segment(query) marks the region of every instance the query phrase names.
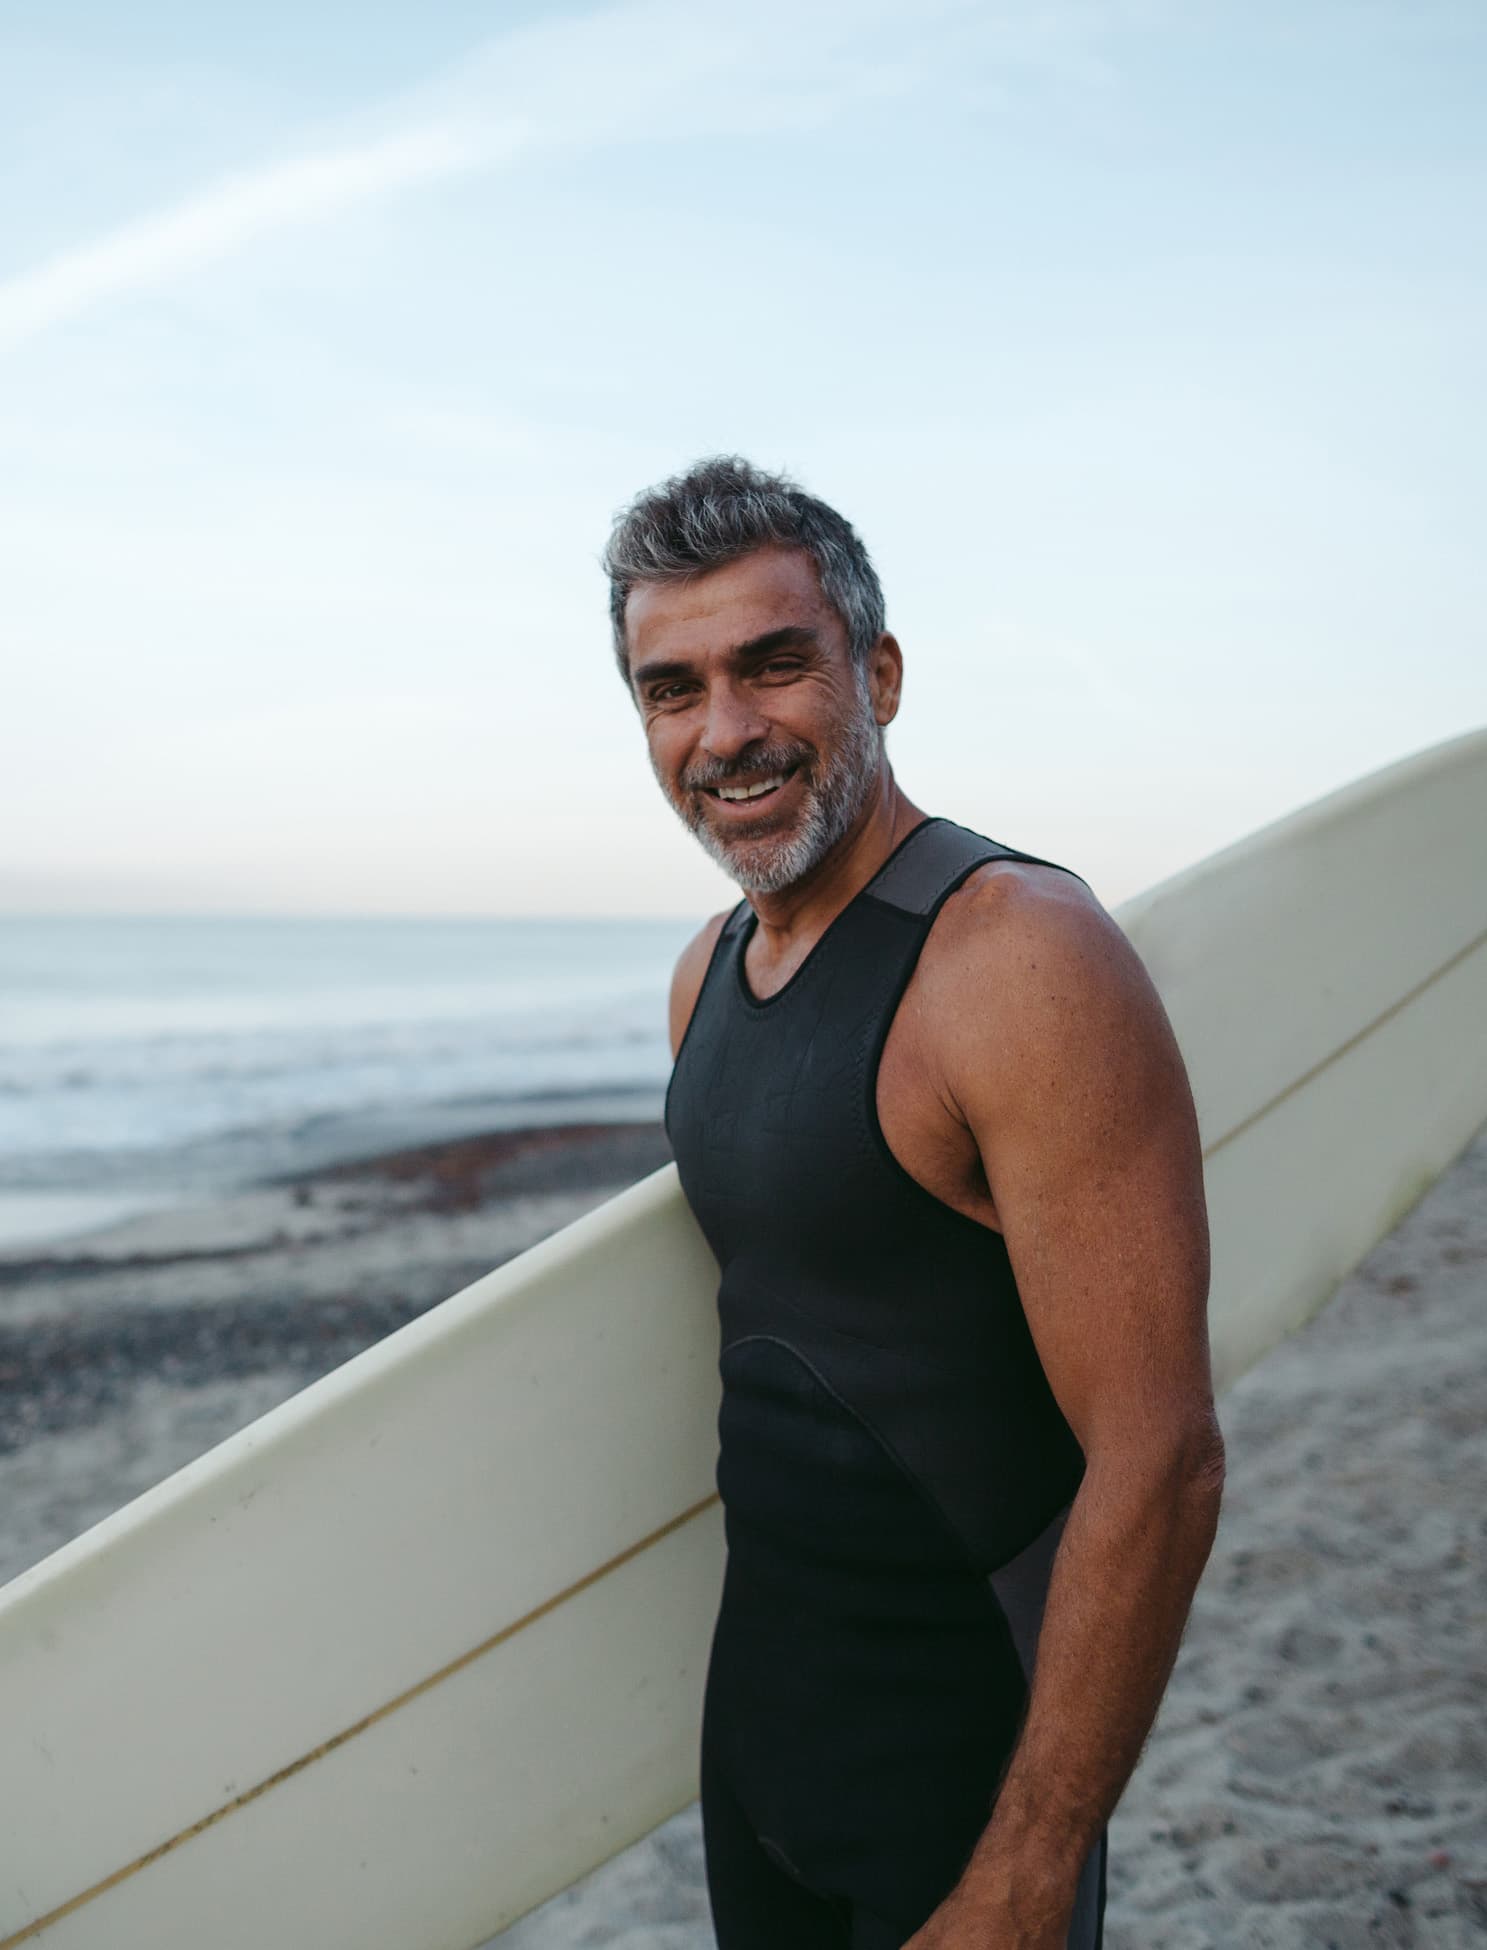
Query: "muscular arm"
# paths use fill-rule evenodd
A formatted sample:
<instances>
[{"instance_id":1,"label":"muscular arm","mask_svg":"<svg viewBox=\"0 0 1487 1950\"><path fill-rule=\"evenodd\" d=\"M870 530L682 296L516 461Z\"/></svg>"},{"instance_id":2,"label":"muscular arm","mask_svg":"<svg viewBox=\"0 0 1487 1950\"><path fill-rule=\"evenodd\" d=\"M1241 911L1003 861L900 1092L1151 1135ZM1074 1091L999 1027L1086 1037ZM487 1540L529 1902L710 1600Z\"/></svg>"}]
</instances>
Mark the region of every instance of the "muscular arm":
<instances>
[{"instance_id":1,"label":"muscular arm","mask_svg":"<svg viewBox=\"0 0 1487 1950\"><path fill-rule=\"evenodd\" d=\"M1213 1409L1206 1317L1209 1262L1200 1147L1186 1075L1161 1003L1134 952L1109 916L1071 879L996 871L970 886L947 907L926 1001L944 1106L970 1132L983 1164L1028 1320L1051 1386L1084 1451L1087 1465L1054 1564L1025 1722L989 1824L954 1894L912 1941L912 1950L987 1944L1005 1950L1062 1950L1079 1868L1124 1788L1157 1709L1216 1524L1224 1454Z\"/></svg>"}]
</instances>

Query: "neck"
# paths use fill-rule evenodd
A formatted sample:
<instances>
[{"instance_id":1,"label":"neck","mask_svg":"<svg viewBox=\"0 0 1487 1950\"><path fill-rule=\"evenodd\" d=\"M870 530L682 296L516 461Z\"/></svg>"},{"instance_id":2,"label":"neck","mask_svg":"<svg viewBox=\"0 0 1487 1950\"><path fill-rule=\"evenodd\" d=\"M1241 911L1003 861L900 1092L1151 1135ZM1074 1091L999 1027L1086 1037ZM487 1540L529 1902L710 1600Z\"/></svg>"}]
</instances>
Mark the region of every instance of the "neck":
<instances>
[{"instance_id":1,"label":"neck","mask_svg":"<svg viewBox=\"0 0 1487 1950\"><path fill-rule=\"evenodd\" d=\"M926 817L899 788L886 762L878 784L859 818L808 877L777 893L749 893L748 900L758 919L758 933L770 961L802 946L807 948L877 872L902 840Z\"/></svg>"}]
</instances>

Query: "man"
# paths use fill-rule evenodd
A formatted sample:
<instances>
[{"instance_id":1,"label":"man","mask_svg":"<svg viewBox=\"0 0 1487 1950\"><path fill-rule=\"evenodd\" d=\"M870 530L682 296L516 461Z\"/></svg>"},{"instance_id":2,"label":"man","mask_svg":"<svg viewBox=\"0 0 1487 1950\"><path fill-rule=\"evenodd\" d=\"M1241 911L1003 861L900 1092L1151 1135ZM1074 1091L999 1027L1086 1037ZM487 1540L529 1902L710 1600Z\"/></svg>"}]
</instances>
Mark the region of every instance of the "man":
<instances>
[{"instance_id":1,"label":"man","mask_svg":"<svg viewBox=\"0 0 1487 1950\"><path fill-rule=\"evenodd\" d=\"M1077 876L920 812L897 785L882 739L899 706L902 660L867 553L847 521L785 480L719 457L641 496L617 522L606 555L615 643L663 793L747 898L705 927L677 964L667 1123L685 1191L723 1270L719 1482L730 1550L703 1712L702 1805L710 1897L720 1950L1095 1950L1103 1934L1105 1826L1150 1727L1215 1528L1222 1473L1205 1326L1208 1260L1200 1149L1185 1071L1158 997L1123 935Z\"/></svg>"}]
</instances>

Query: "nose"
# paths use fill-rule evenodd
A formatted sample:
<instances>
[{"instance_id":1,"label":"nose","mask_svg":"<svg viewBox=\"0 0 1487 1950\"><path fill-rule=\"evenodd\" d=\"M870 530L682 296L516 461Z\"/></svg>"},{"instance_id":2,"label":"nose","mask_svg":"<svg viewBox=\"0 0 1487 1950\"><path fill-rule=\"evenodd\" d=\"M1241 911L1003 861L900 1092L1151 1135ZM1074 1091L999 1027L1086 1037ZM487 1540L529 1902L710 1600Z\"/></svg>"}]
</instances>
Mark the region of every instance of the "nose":
<instances>
[{"instance_id":1,"label":"nose","mask_svg":"<svg viewBox=\"0 0 1487 1950\"><path fill-rule=\"evenodd\" d=\"M706 711L700 741L703 748L709 755L726 762L734 760L751 745L767 736L769 727L756 702L747 689L724 679L709 686Z\"/></svg>"}]
</instances>

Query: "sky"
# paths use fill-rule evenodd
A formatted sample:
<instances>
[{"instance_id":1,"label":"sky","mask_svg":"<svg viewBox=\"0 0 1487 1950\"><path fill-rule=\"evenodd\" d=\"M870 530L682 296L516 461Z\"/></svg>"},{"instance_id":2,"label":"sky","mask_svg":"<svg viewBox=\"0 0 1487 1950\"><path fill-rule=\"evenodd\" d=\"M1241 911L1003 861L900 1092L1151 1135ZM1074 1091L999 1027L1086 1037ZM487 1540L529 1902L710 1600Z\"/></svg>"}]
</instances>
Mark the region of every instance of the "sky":
<instances>
[{"instance_id":1,"label":"sky","mask_svg":"<svg viewBox=\"0 0 1487 1950\"><path fill-rule=\"evenodd\" d=\"M55 0L0 13L0 909L11 911L694 914L736 897L662 802L610 651L600 551L613 514L640 488L714 451L785 469L852 519L877 562L907 673L890 756L916 803L1082 873L1110 905L1342 783L1486 721L1487 11L1475 0L779 0L403 6L263 0L254 9Z\"/></svg>"}]
</instances>

